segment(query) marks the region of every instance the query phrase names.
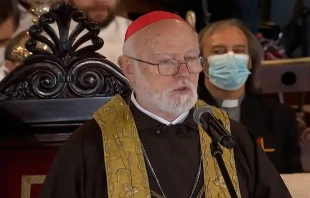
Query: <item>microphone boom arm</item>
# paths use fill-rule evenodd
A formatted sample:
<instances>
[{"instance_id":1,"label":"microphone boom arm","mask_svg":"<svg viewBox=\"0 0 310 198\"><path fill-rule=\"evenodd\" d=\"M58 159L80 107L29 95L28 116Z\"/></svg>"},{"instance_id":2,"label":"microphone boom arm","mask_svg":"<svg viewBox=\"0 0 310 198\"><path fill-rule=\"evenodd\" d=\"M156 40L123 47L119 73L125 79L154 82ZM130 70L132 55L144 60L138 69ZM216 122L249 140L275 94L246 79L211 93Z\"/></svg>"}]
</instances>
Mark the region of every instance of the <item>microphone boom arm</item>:
<instances>
[{"instance_id":1,"label":"microphone boom arm","mask_svg":"<svg viewBox=\"0 0 310 198\"><path fill-rule=\"evenodd\" d=\"M210 148L212 156L215 158L219 167L225 182L231 198L237 198L237 195L231 179L230 177L227 169L223 159L222 156L223 152L220 146L217 142L212 141L210 145Z\"/></svg>"},{"instance_id":2,"label":"microphone boom arm","mask_svg":"<svg viewBox=\"0 0 310 198\"><path fill-rule=\"evenodd\" d=\"M231 179L223 159L222 157L223 151L221 147L219 146L221 145L227 148L227 149L231 149L235 146L235 142L233 138L227 131L220 120L216 118L213 114L209 112L204 112L206 113L201 114L199 121L200 121L201 125L205 131L210 137L211 138L210 149L212 155L216 160L221 172L228 190L231 198L237 198L237 195Z\"/></svg>"},{"instance_id":3,"label":"microphone boom arm","mask_svg":"<svg viewBox=\"0 0 310 198\"><path fill-rule=\"evenodd\" d=\"M216 118L213 114L209 112L206 112L201 115L200 120L201 124L203 128L207 126L208 128L209 129L205 129L210 137L211 137L212 141L218 142L218 143L227 148L230 149L234 148L235 144L235 140L234 139L224 127L222 122Z\"/></svg>"}]
</instances>

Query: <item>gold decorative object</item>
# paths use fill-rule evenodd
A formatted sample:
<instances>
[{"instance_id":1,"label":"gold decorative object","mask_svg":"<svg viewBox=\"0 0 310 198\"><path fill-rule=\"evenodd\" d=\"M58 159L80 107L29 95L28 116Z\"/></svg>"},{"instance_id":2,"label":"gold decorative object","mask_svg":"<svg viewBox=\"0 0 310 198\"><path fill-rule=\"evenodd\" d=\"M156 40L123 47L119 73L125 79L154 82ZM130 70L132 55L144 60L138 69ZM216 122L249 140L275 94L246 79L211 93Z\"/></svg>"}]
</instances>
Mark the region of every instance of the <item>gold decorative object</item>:
<instances>
[{"instance_id":1,"label":"gold decorative object","mask_svg":"<svg viewBox=\"0 0 310 198\"><path fill-rule=\"evenodd\" d=\"M23 45L16 45L13 50L12 53L12 55L15 61L17 62L21 62L30 55L31 55L31 52L30 52L26 49L25 48Z\"/></svg>"},{"instance_id":2,"label":"gold decorative object","mask_svg":"<svg viewBox=\"0 0 310 198\"><path fill-rule=\"evenodd\" d=\"M51 6L52 6L56 3L60 2L62 0L21 0L23 1L31 6L30 10L29 11L36 17L33 20L33 21L36 25L37 22L39 17L43 14L48 12Z\"/></svg>"},{"instance_id":3,"label":"gold decorative object","mask_svg":"<svg viewBox=\"0 0 310 198\"><path fill-rule=\"evenodd\" d=\"M51 6L52 6L61 1L63 0L21 0L23 1L31 6L30 10L29 10L34 16L33 23L36 24L38 23L38 20L40 16L48 12ZM21 42L14 47L11 53L13 60L20 63L21 62L31 54L25 47L25 41L26 40L22 39ZM40 48L51 52L51 51L47 45L42 43L38 42L38 48ZM29 35L28 37L27 41L29 39Z\"/></svg>"}]
</instances>

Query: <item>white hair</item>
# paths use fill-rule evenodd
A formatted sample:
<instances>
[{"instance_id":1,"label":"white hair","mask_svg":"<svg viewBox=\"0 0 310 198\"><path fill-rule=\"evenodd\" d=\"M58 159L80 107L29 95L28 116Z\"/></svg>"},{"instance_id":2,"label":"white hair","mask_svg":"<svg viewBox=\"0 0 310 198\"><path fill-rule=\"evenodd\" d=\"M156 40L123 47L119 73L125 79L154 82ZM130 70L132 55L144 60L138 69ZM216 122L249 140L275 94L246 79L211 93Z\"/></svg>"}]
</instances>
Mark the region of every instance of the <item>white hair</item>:
<instances>
[{"instance_id":1,"label":"white hair","mask_svg":"<svg viewBox=\"0 0 310 198\"><path fill-rule=\"evenodd\" d=\"M124 56L135 57L136 53L136 49L135 47L138 41L136 38L136 35L133 35L127 39L124 43L122 48L123 54Z\"/></svg>"}]
</instances>

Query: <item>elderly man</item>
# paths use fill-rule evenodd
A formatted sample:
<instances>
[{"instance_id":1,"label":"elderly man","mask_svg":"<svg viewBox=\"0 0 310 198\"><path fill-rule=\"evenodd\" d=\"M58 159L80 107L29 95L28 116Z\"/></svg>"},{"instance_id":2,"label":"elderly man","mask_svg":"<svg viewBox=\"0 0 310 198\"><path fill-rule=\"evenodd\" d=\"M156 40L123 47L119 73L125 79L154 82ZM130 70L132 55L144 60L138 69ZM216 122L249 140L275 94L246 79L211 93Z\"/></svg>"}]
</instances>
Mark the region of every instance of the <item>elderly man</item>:
<instances>
[{"instance_id":1,"label":"elderly man","mask_svg":"<svg viewBox=\"0 0 310 198\"><path fill-rule=\"evenodd\" d=\"M193 110L207 104L197 99L197 91L198 76L202 69L204 62L200 55L197 33L180 17L171 13L156 11L140 17L130 25L126 33L123 54L119 59L119 63L124 73L131 83L133 91L122 96L118 95L98 110L94 115L94 119L85 124L75 132L60 150L45 181L40 198L71 198L86 197L90 198L119 197L165 197L177 198L200 197L212 198L219 197L230 197L219 168L209 149L211 140L207 133L193 121ZM237 146L232 150L223 149L223 159L225 163L234 188L238 197L249 198L286 198L291 197L279 175L250 133L237 123L228 119L227 115L212 106L217 117L232 134L236 140Z\"/></svg>"}]
</instances>

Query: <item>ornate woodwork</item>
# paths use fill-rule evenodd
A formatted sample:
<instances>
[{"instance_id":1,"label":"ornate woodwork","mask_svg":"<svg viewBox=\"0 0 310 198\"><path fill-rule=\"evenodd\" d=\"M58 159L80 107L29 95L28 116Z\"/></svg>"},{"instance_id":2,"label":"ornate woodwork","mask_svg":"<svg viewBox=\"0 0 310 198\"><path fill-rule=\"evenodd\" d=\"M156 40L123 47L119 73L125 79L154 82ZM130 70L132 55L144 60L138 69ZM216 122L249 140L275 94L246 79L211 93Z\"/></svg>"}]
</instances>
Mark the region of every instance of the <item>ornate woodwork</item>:
<instances>
[{"instance_id":1,"label":"ornate woodwork","mask_svg":"<svg viewBox=\"0 0 310 198\"><path fill-rule=\"evenodd\" d=\"M0 101L13 100L44 99L86 97L108 97L124 91L128 88L127 80L123 76L120 69L95 51L99 49L103 46L103 40L98 35L101 29L96 23L88 22L87 18L84 13L77 10L66 3L62 3L58 9L53 9L40 17L38 25L33 25L28 31L31 38L26 42L26 47L33 55L24 60L23 65L16 70L4 80L0 85ZM45 43L52 51L48 51L37 47L38 42ZM78 23L74 30L69 35L69 27L72 20ZM50 25L56 22L59 30L59 38L55 31ZM90 40L92 41L93 45L80 48L82 44ZM77 39L77 37L86 29L88 32ZM47 35L42 34L44 31Z\"/></svg>"},{"instance_id":2,"label":"ornate woodwork","mask_svg":"<svg viewBox=\"0 0 310 198\"><path fill-rule=\"evenodd\" d=\"M88 20L84 13L77 10L67 3L62 3L56 8L41 16L37 25L33 25L28 31L30 38L25 46L32 54L25 59L20 66L9 74L0 84L0 155L1 159L0 172L4 185L0 186L0 197L13 198L19 197L26 198L37 198L42 184L60 145L81 125L92 118L93 113L113 96L130 90L128 82L119 68L96 51L104 46L104 41L98 36L100 29L98 25ZM70 34L69 29L72 21L76 22L76 26ZM92 44L86 46L85 43L91 39ZM47 49L41 48L46 45Z\"/></svg>"},{"instance_id":3,"label":"ornate woodwork","mask_svg":"<svg viewBox=\"0 0 310 198\"><path fill-rule=\"evenodd\" d=\"M29 28L29 34L30 38L26 44L26 48L33 54L26 58L20 66L6 77L0 84L0 115L2 119L1 127L7 130L1 130L1 136L0 147L16 146L25 145L25 141L31 145L35 142L39 142L43 141L47 144L64 141L67 137L75 128L91 118L93 113L103 104L116 94L120 94L129 90L128 80L123 76L122 72L119 68L96 51L104 46L104 41L98 35L100 31L100 27L95 23L89 22L84 13L78 10L67 3L61 3L58 7L41 16L37 24ZM78 24L70 34L69 29L72 20ZM40 47L39 42L49 47L49 51ZM87 46L82 45L91 40L92 44ZM52 28L54 24L59 28Z\"/></svg>"}]
</instances>

